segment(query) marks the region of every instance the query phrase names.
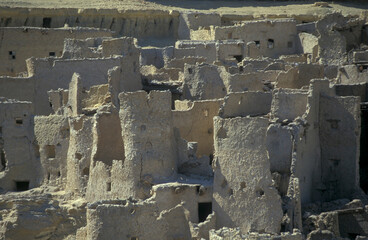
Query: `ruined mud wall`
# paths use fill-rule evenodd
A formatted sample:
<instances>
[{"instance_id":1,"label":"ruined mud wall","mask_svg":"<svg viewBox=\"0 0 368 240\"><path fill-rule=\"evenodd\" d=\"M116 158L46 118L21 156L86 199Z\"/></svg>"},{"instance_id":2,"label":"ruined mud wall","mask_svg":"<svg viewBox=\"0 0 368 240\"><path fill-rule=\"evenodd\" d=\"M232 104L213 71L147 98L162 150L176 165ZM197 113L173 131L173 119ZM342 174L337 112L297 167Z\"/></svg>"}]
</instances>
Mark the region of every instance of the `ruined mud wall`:
<instances>
[{"instance_id":1,"label":"ruined mud wall","mask_svg":"<svg viewBox=\"0 0 368 240\"><path fill-rule=\"evenodd\" d=\"M0 75L13 76L27 70L25 60L31 57L39 58L46 57L61 57L64 44L64 38L82 39L90 37L111 37L113 32L106 30L81 28L77 29L72 29L68 28L62 29L51 29L28 27L24 27L20 28L16 27L10 27L4 28L3 26L0 30L0 62L2 63L0 66Z\"/></svg>"},{"instance_id":2,"label":"ruined mud wall","mask_svg":"<svg viewBox=\"0 0 368 240\"><path fill-rule=\"evenodd\" d=\"M120 36L130 36L138 38L177 38L178 20L179 13L174 11L162 11L158 10L146 11L125 10L105 9L39 9L35 8L31 9L14 9L2 8L0 11L1 15L0 22L0 27L13 27L26 26L52 28L60 28L66 25L70 27L89 27L109 29L115 32Z\"/></svg>"}]
</instances>

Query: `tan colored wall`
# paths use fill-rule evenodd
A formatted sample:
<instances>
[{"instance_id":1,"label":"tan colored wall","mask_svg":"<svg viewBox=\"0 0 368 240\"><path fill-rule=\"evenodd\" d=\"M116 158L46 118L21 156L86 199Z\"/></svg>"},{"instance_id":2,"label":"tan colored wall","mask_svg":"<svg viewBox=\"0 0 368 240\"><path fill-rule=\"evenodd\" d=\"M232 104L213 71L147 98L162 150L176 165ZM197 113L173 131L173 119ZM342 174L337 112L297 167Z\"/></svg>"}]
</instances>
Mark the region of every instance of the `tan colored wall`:
<instances>
[{"instance_id":1,"label":"tan colored wall","mask_svg":"<svg viewBox=\"0 0 368 240\"><path fill-rule=\"evenodd\" d=\"M3 191L16 191L16 181L29 181L29 187L32 188L39 186L41 182L41 165L37 150L37 145L34 141L34 136L32 124L33 105L29 102L22 102L0 98L0 170L0 185ZM23 121L17 124L16 120Z\"/></svg>"},{"instance_id":2,"label":"tan colored wall","mask_svg":"<svg viewBox=\"0 0 368 240\"><path fill-rule=\"evenodd\" d=\"M198 142L197 156L199 157L203 155L209 156L214 153L213 144L213 117L218 115L219 109L224 100L220 99L221 100L212 100L198 101L190 102L191 107L185 108L178 108L180 101L175 101L175 106L176 110L173 111L173 126L179 129L180 136L186 140L192 142Z\"/></svg>"},{"instance_id":3,"label":"tan colored wall","mask_svg":"<svg viewBox=\"0 0 368 240\"><path fill-rule=\"evenodd\" d=\"M281 203L281 199L276 189L272 187L272 181L269 161L266 148L266 133L269 122L267 118L259 117L252 118L248 117L227 118L214 117L215 149L213 208L217 216L217 228L224 227L239 227L242 232L255 231L262 231L268 233L276 233L280 232L282 214Z\"/></svg>"},{"instance_id":4,"label":"tan colored wall","mask_svg":"<svg viewBox=\"0 0 368 240\"><path fill-rule=\"evenodd\" d=\"M15 76L19 73L27 71L25 60L31 57L39 58L48 57L51 52L55 53L55 57L60 57L62 54L65 38L82 39L93 37L111 37L113 33L108 30L104 30L88 28L65 28L51 29L27 27L13 27L9 28L0 28L0 35L2 36L0 40L0 62L2 63L0 66L0 75ZM14 60L11 54L10 56L10 51L15 54Z\"/></svg>"},{"instance_id":5,"label":"tan colored wall","mask_svg":"<svg viewBox=\"0 0 368 240\"><path fill-rule=\"evenodd\" d=\"M220 27L215 27L214 32L215 32L213 40L239 39L242 40L246 43L254 41L260 41L260 55L265 56L272 57L276 57L280 55L291 54L295 54L297 50L297 38L296 21L289 19L283 20L267 20L243 22L240 26ZM268 45L268 39L274 39L274 47L269 49ZM288 42L291 42L291 46L289 48Z\"/></svg>"}]
</instances>

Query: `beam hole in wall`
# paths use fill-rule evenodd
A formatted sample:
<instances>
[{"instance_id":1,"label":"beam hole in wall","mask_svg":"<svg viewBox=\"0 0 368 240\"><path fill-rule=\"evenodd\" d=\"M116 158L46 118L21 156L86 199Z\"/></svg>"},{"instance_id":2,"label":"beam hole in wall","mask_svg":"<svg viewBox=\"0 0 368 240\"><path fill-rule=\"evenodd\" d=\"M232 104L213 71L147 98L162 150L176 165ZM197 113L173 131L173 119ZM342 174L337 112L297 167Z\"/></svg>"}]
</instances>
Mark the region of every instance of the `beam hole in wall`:
<instances>
[{"instance_id":1,"label":"beam hole in wall","mask_svg":"<svg viewBox=\"0 0 368 240\"><path fill-rule=\"evenodd\" d=\"M61 173L62 172L58 171L57 176L60 177L61 177Z\"/></svg>"},{"instance_id":2,"label":"beam hole in wall","mask_svg":"<svg viewBox=\"0 0 368 240\"><path fill-rule=\"evenodd\" d=\"M360 149L360 158L359 162L360 180L360 186L365 193L367 193L368 191L368 148L362 146L368 146L368 102L364 102L366 103L361 103L361 122Z\"/></svg>"},{"instance_id":3,"label":"beam hole in wall","mask_svg":"<svg viewBox=\"0 0 368 240\"><path fill-rule=\"evenodd\" d=\"M25 191L29 189L29 181L15 181L15 185L16 189L14 190L19 191Z\"/></svg>"},{"instance_id":4,"label":"beam hole in wall","mask_svg":"<svg viewBox=\"0 0 368 240\"><path fill-rule=\"evenodd\" d=\"M0 167L0 171L4 171L6 169L7 163L5 155L4 149L0 149L0 162L1 166Z\"/></svg>"},{"instance_id":5,"label":"beam hole in wall","mask_svg":"<svg viewBox=\"0 0 368 240\"><path fill-rule=\"evenodd\" d=\"M46 145L45 148L45 150L47 158L55 158L56 154L55 149L55 145Z\"/></svg>"},{"instance_id":6,"label":"beam hole in wall","mask_svg":"<svg viewBox=\"0 0 368 240\"><path fill-rule=\"evenodd\" d=\"M188 73L191 74L192 74L193 71L192 68L188 68Z\"/></svg>"},{"instance_id":7,"label":"beam hole in wall","mask_svg":"<svg viewBox=\"0 0 368 240\"><path fill-rule=\"evenodd\" d=\"M51 28L51 22L52 18L48 17L44 17L46 18L43 18L43 22L42 27L45 28Z\"/></svg>"},{"instance_id":8,"label":"beam hole in wall","mask_svg":"<svg viewBox=\"0 0 368 240\"><path fill-rule=\"evenodd\" d=\"M55 57L56 56L55 52L49 52L49 56L51 57Z\"/></svg>"},{"instance_id":9,"label":"beam hole in wall","mask_svg":"<svg viewBox=\"0 0 368 240\"><path fill-rule=\"evenodd\" d=\"M212 213L212 202L204 202L202 203L198 203L198 216L199 222L204 222L208 216L209 215Z\"/></svg>"},{"instance_id":10,"label":"beam hole in wall","mask_svg":"<svg viewBox=\"0 0 368 240\"><path fill-rule=\"evenodd\" d=\"M17 125L22 125L23 123L23 119L21 118L17 118L16 117L15 122Z\"/></svg>"},{"instance_id":11,"label":"beam hole in wall","mask_svg":"<svg viewBox=\"0 0 368 240\"><path fill-rule=\"evenodd\" d=\"M273 49L274 47L274 40L272 39L268 39L267 46L269 49Z\"/></svg>"},{"instance_id":12,"label":"beam hole in wall","mask_svg":"<svg viewBox=\"0 0 368 240\"><path fill-rule=\"evenodd\" d=\"M16 52L14 51L9 51L8 54L10 60L12 60L16 59Z\"/></svg>"},{"instance_id":13,"label":"beam hole in wall","mask_svg":"<svg viewBox=\"0 0 368 240\"><path fill-rule=\"evenodd\" d=\"M111 191L111 182L107 182L107 191Z\"/></svg>"}]
</instances>

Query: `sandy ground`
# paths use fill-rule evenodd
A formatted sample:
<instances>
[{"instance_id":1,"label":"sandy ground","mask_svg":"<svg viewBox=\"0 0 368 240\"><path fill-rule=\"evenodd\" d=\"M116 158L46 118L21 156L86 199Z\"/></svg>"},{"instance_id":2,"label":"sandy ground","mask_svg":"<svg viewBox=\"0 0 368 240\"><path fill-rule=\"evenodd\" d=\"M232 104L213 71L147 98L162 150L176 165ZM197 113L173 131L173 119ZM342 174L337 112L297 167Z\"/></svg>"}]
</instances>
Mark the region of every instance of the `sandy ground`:
<instances>
[{"instance_id":1,"label":"sandy ground","mask_svg":"<svg viewBox=\"0 0 368 240\"><path fill-rule=\"evenodd\" d=\"M350 1L341 1L337 3L330 2L328 7L319 7L313 6L313 1L253 1L255 0L221 1L191 0L107 0L19 0L0 0L0 7L15 7L38 8L88 8L109 9L113 8L120 9L130 9L139 10L158 9L167 10L190 11L217 12L224 14L240 14L251 15L274 14L294 14L298 15L303 14L312 14L323 15L333 11L341 11L343 14L358 15L363 11L368 9L368 0L361 3L353 3Z\"/></svg>"}]
</instances>

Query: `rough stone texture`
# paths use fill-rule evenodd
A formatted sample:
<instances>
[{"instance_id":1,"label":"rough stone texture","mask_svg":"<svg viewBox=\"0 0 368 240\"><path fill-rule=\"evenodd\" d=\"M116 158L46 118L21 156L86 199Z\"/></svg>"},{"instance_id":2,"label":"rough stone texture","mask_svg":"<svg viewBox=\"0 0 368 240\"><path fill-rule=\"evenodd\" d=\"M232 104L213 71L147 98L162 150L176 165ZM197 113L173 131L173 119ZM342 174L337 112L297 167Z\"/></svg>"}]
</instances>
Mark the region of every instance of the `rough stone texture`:
<instances>
[{"instance_id":1,"label":"rough stone texture","mask_svg":"<svg viewBox=\"0 0 368 240\"><path fill-rule=\"evenodd\" d=\"M214 121L215 143L215 160L214 193L213 200L214 210L218 216L217 221L217 227L221 227L225 226L230 227L239 226L242 232L254 231L258 231L270 233L278 233L280 230L280 223L282 215L281 204L281 200L276 189L271 186L272 182L270 167L266 149L266 132L268 123L267 119L259 117L255 118L245 118L239 117L231 119L223 119L217 116ZM243 219L249 219L249 221L243 221Z\"/></svg>"}]
</instances>

